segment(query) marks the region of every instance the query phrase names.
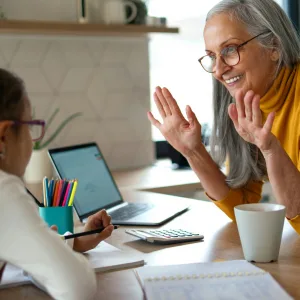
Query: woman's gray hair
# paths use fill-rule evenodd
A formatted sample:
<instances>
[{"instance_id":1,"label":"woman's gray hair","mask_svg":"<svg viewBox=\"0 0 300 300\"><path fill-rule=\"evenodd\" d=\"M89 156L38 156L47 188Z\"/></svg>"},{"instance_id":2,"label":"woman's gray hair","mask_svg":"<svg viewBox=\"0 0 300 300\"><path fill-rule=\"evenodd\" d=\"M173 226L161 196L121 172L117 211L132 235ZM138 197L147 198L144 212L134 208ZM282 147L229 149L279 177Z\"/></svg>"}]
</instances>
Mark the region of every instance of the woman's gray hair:
<instances>
[{"instance_id":1,"label":"woman's gray hair","mask_svg":"<svg viewBox=\"0 0 300 300\"><path fill-rule=\"evenodd\" d=\"M278 66L276 76L282 66L293 67L300 62L300 42L296 31L288 17L279 5L274 0L222 0L208 12L206 21L218 14L224 13L228 14L230 18L244 24L250 34L254 36L264 32L269 32L260 36L257 39L261 46L268 49L276 49L279 54ZM226 159L229 161L229 171L227 175L227 183L230 187L235 188L241 187L251 180L263 180L267 175L266 164L263 156L259 149L254 145L247 142L241 138L235 129L233 123L228 114L228 106L235 101L223 84L213 78L213 96L214 118L214 124L210 141L212 156L218 165L222 166Z\"/></svg>"}]
</instances>

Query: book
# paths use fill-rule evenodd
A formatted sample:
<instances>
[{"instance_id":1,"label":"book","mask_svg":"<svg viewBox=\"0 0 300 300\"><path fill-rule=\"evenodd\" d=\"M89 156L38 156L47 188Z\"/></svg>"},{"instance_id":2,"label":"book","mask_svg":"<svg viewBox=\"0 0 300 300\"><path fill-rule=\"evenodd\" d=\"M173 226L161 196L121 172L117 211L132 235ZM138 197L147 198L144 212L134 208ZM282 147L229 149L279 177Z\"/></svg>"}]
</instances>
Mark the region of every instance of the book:
<instances>
[{"instance_id":1,"label":"book","mask_svg":"<svg viewBox=\"0 0 300 300\"><path fill-rule=\"evenodd\" d=\"M103 272L113 270L136 267L141 266L145 263L143 259L131 254L125 252L107 243L102 241L98 246L91 250L82 254L86 256L95 272ZM24 273L22 269L10 264L6 264L0 285L0 289L22 285L31 284L36 284L36 282L29 276ZM40 286L37 287L41 288Z\"/></svg>"},{"instance_id":2,"label":"book","mask_svg":"<svg viewBox=\"0 0 300 300\"><path fill-rule=\"evenodd\" d=\"M234 300L235 299L253 299L288 300L292 299L273 278L269 273L243 260L235 260L231 261L217 262L161 266L147 266L134 271L144 291L145 296L147 300L157 300L170 299L175 300L228 299Z\"/></svg>"}]
</instances>

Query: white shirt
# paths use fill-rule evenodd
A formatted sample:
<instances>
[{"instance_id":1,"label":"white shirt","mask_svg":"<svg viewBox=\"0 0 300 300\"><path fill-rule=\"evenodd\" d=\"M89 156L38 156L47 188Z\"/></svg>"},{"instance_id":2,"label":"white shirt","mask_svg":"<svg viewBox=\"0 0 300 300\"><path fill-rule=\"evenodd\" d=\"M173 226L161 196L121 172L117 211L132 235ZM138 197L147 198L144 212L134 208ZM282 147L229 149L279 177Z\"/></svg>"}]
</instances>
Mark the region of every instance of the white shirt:
<instances>
[{"instance_id":1,"label":"white shirt","mask_svg":"<svg viewBox=\"0 0 300 300\"><path fill-rule=\"evenodd\" d=\"M0 268L3 262L8 262L19 267L28 273L40 284L45 287L47 291L54 299L73 300L77 300L93 299L96 292L96 283L95 274L87 260L82 254L74 252L59 236L56 232L52 231L40 217L37 211L36 205L34 201L26 191L22 180L14 175L10 175L0 170Z\"/></svg>"}]
</instances>

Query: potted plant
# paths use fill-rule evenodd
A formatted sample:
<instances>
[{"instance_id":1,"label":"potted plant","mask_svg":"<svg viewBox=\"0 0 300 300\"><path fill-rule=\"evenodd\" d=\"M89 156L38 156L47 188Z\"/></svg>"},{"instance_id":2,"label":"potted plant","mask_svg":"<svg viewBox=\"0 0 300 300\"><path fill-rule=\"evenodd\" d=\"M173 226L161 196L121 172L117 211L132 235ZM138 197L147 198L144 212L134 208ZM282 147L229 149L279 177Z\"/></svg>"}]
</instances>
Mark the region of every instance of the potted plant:
<instances>
[{"instance_id":1,"label":"potted plant","mask_svg":"<svg viewBox=\"0 0 300 300\"><path fill-rule=\"evenodd\" d=\"M6 18L4 12L2 8L2 6L0 6L0 20L5 20Z\"/></svg>"},{"instance_id":2,"label":"potted plant","mask_svg":"<svg viewBox=\"0 0 300 300\"><path fill-rule=\"evenodd\" d=\"M47 133L52 123L59 111L59 108L56 108L47 121L45 127L45 135L41 140L34 142L32 155L29 162L24 175L24 178L27 183L34 183L41 182L45 176L50 177L52 176L53 170L52 165L49 159L47 150L50 144L60 133L68 123L82 114L78 112L70 115L67 118L63 120L53 133L46 137L46 133Z\"/></svg>"}]
</instances>

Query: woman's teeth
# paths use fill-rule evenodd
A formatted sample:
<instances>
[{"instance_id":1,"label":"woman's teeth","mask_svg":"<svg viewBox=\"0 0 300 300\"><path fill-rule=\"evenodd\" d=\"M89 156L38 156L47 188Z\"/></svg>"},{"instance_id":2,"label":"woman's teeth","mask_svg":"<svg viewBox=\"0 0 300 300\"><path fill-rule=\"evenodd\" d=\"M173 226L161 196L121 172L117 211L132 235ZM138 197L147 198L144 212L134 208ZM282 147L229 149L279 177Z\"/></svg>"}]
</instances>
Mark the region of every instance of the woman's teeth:
<instances>
[{"instance_id":1,"label":"woman's teeth","mask_svg":"<svg viewBox=\"0 0 300 300\"><path fill-rule=\"evenodd\" d=\"M237 76L230 79L224 81L228 84L229 84L237 81L243 76Z\"/></svg>"}]
</instances>

